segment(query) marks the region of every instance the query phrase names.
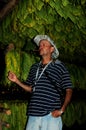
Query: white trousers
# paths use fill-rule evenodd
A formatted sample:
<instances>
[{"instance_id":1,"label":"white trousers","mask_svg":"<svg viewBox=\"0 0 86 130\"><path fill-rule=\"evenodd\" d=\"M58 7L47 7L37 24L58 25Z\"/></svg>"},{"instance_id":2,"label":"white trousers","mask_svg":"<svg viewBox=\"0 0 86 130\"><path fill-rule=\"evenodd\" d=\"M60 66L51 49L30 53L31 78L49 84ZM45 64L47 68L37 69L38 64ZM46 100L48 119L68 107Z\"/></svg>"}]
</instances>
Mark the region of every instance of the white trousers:
<instances>
[{"instance_id":1,"label":"white trousers","mask_svg":"<svg viewBox=\"0 0 86 130\"><path fill-rule=\"evenodd\" d=\"M57 117L57 118L54 117L50 114L48 114L48 115L40 117L30 116L29 116L26 128L26 130L62 130L62 121L61 117Z\"/></svg>"}]
</instances>

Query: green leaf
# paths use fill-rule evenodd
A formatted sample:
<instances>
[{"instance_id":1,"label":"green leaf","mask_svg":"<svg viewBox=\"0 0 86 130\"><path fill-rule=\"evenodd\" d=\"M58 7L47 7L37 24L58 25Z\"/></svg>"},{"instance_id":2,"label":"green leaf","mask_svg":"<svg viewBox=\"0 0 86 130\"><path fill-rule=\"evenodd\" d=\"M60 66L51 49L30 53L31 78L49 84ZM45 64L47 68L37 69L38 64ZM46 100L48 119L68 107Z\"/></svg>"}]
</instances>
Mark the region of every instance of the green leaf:
<instances>
[{"instance_id":1,"label":"green leaf","mask_svg":"<svg viewBox=\"0 0 86 130\"><path fill-rule=\"evenodd\" d=\"M62 2L63 6L67 6L69 3L69 1L67 0L62 0Z\"/></svg>"}]
</instances>

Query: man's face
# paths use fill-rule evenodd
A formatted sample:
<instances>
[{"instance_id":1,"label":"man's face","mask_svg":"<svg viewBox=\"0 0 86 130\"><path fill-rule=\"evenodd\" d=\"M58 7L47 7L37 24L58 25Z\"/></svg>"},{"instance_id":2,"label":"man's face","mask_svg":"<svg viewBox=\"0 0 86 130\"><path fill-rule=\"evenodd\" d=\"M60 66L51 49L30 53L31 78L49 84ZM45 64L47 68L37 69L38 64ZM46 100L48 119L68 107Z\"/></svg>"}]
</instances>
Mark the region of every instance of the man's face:
<instances>
[{"instance_id":1,"label":"man's face","mask_svg":"<svg viewBox=\"0 0 86 130\"><path fill-rule=\"evenodd\" d=\"M52 52L54 51L54 47L51 45L49 41L45 40L41 40L39 44L39 52L41 56L47 56L51 57Z\"/></svg>"}]
</instances>

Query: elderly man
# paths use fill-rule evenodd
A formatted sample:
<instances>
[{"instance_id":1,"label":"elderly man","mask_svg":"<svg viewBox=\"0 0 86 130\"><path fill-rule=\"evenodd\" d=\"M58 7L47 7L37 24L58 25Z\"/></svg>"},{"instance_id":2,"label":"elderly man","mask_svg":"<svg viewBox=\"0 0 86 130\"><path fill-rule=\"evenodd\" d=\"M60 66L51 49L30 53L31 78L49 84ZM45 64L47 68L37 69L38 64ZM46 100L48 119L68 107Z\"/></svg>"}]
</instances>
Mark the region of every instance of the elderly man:
<instances>
[{"instance_id":1,"label":"elderly man","mask_svg":"<svg viewBox=\"0 0 86 130\"><path fill-rule=\"evenodd\" d=\"M61 116L65 111L67 106L71 99L72 95L72 85L69 73L67 69L63 63L59 60L58 61L59 52L55 45L53 41L49 36L45 35L37 35L34 39L34 41L37 45L39 48L39 53L41 57L41 60L33 65L32 66L26 80L26 84L23 84L17 77L14 73L9 71L8 75L8 79L11 81L15 82L17 84L25 90L32 93L31 96L30 102L28 106L27 114L28 118L26 129L27 130L62 130L62 121ZM62 91L65 90L65 94L64 99L63 101L62 95Z\"/></svg>"}]
</instances>

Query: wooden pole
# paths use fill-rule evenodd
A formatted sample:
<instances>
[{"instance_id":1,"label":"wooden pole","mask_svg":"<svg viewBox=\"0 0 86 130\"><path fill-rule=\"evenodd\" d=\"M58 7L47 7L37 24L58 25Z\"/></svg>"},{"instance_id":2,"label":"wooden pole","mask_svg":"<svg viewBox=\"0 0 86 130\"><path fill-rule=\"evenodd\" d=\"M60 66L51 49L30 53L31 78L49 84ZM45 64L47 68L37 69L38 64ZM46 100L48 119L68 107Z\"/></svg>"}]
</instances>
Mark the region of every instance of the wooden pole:
<instances>
[{"instance_id":1,"label":"wooden pole","mask_svg":"<svg viewBox=\"0 0 86 130\"><path fill-rule=\"evenodd\" d=\"M2 121L0 119L0 130L2 130Z\"/></svg>"},{"instance_id":2,"label":"wooden pole","mask_svg":"<svg viewBox=\"0 0 86 130\"><path fill-rule=\"evenodd\" d=\"M0 12L0 19L2 19L7 13L11 11L16 4L16 2L17 4L19 0L10 0L5 6L5 8L4 6Z\"/></svg>"}]
</instances>

